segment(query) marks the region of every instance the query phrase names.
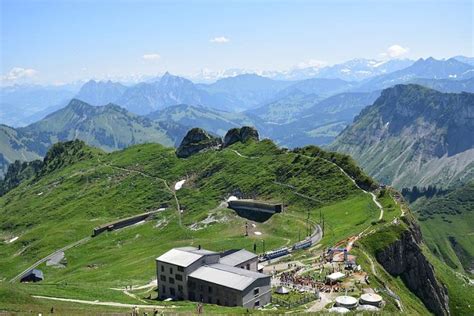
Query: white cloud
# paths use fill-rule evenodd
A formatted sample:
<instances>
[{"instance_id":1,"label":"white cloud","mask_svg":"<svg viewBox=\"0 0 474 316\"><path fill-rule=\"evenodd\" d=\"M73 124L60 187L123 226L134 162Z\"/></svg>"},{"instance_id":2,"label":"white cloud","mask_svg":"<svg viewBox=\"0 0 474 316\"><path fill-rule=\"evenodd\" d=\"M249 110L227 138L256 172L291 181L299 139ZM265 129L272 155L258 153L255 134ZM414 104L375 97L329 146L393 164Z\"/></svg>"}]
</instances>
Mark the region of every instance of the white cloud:
<instances>
[{"instance_id":1,"label":"white cloud","mask_svg":"<svg viewBox=\"0 0 474 316\"><path fill-rule=\"evenodd\" d=\"M145 60L148 61L156 61L160 59L162 57L159 54L155 53L151 53L149 54L145 54L141 57Z\"/></svg>"},{"instance_id":2,"label":"white cloud","mask_svg":"<svg viewBox=\"0 0 474 316\"><path fill-rule=\"evenodd\" d=\"M302 69L311 67L312 68L321 68L327 66L327 62L319 60L313 59L311 59L306 61L298 63L296 66L296 68Z\"/></svg>"},{"instance_id":3,"label":"white cloud","mask_svg":"<svg viewBox=\"0 0 474 316\"><path fill-rule=\"evenodd\" d=\"M224 36L219 36L221 37L215 37L209 40L211 41L209 42L222 44L230 42L230 39Z\"/></svg>"},{"instance_id":4,"label":"white cloud","mask_svg":"<svg viewBox=\"0 0 474 316\"><path fill-rule=\"evenodd\" d=\"M395 45L390 46L385 53L382 54L382 56L392 58L398 58L408 53L409 52L409 48L406 48L401 46L397 44L393 44Z\"/></svg>"},{"instance_id":5,"label":"white cloud","mask_svg":"<svg viewBox=\"0 0 474 316\"><path fill-rule=\"evenodd\" d=\"M2 76L2 81L14 82L23 79L28 79L33 77L39 72L35 70L36 69L17 67L13 67L6 75Z\"/></svg>"}]
</instances>

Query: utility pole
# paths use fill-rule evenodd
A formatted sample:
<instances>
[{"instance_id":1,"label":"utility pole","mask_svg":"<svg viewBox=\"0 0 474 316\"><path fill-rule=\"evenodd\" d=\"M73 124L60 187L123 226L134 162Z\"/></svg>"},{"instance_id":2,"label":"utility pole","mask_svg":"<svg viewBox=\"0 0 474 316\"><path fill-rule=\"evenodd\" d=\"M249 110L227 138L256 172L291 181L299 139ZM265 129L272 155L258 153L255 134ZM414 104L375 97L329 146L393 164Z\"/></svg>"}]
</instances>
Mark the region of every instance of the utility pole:
<instances>
[{"instance_id":1,"label":"utility pole","mask_svg":"<svg viewBox=\"0 0 474 316\"><path fill-rule=\"evenodd\" d=\"M324 214L322 217L322 232L324 236L325 227L324 218Z\"/></svg>"}]
</instances>

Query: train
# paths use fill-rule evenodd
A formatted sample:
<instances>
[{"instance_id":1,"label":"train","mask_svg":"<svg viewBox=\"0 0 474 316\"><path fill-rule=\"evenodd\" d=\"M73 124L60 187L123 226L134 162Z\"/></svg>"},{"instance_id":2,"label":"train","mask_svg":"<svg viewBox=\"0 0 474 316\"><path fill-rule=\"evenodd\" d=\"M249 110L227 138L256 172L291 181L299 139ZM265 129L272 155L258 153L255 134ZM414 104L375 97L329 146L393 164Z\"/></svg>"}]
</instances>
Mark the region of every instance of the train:
<instances>
[{"instance_id":1,"label":"train","mask_svg":"<svg viewBox=\"0 0 474 316\"><path fill-rule=\"evenodd\" d=\"M294 244L293 246L280 248L276 250L270 251L263 254L259 259L260 263L261 262L273 259L287 255L294 251L295 251L308 248L312 246L313 244L313 238L318 232L318 230L310 236L305 239Z\"/></svg>"},{"instance_id":2,"label":"train","mask_svg":"<svg viewBox=\"0 0 474 316\"><path fill-rule=\"evenodd\" d=\"M306 249L307 248L311 247L312 243L312 240L310 239L306 239L304 240L296 243L292 246L292 250Z\"/></svg>"},{"instance_id":3,"label":"train","mask_svg":"<svg viewBox=\"0 0 474 316\"><path fill-rule=\"evenodd\" d=\"M285 247L275 250L266 252L262 257L263 260L260 261L263 261L269 260L273 259L287 255L290 253L291 249L287 247Z\"/></svg>"}]
</instances>

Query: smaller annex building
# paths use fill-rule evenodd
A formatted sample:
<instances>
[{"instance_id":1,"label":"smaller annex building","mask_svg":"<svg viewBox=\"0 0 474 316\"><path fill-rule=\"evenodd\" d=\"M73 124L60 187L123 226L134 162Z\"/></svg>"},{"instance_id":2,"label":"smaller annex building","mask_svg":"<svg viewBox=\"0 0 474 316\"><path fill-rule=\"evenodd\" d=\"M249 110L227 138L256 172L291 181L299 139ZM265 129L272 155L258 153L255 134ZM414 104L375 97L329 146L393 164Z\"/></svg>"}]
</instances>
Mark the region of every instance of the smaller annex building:
<instances>
[{"instance_id":1,"label":"smaller annex building","mask_svg":"<svg viewBox=\"0 0 474 316\"><path fill-rule=\"evenodd\" d=\"M37 269L34 269L29 271L21 278L20 282L38 282L43 280L44 278L43 273L41 270Z\"/></svg>"},{"instance_id":2,"label":"smaller annex building","mask_svg":"<svg viewBox=\"0 0 474 316\"><path fill-rule=\"evenodd\" d=\"M163 299L170 298L181 300L190 300L226 306L240 306L251 308L262 306L270 302L271 298L271 276L257 272L258 256L246 250L235 250L219 253L192 247L183 247L171 249L156 259L159 297Z\"/></svg>"}]
</instances>

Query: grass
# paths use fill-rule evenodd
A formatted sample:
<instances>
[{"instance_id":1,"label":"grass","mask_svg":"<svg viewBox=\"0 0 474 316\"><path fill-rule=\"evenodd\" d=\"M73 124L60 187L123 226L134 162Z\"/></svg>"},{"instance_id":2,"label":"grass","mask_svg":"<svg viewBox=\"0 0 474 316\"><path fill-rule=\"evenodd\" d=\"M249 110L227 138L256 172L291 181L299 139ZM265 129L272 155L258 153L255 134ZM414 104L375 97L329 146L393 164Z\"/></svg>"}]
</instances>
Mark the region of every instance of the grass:
<instances>
[{"instance_id":1,"label":"grass","mask_svg":"<svg viewBox=\"0 0 474 316\"><path fill-rule=\"evenodd\" d=\"M452 315L474 315L474 305L471 303L474 302L474 286L470 284L467 278L461 274L456 272L441 261L438 257L433 255L428 249L424 248L424 253L428 258L430 262L434 267L438 278L446 287L449 295L449 307Z\"/></svg>"},{"instance_id":2,"label":"grass","mask_svg":"<svg viewBox=\"0 0 474 316\"><path fill-rule=\"evenodd\" d=\"M474 231L473 227L474 219L474 182L455 189L446 194L434 197L430 199L422 198L418 199L414 202L413 207L419 220L423 235L430 250L449 266L459 272L473 274L469 271L474 271Z\"/></svg>"},{"instance_id":3,"label":"grass","mask_svg":"<svg viewBox=\"0 0 474 316\"><path fill-rule=\"evenodd\" d=\"M298 240L298 235L304 236L308 211L312 221L318 221L320 211L324 215L326 234L323 243L330 244L359 232L378 216L378 211L368 195L361 192L336 166L318 158L307 158L280 150L270 140L257 143L236 144L225 150L207 152L184 159L177 159L173 150L156 144L137 145L122 151L106 154L98 153L89 158L47 173L38 179L25 182L0 198L0 238L6 240L18 235L18 240L13 243L0 243L0 281L4 291L19 291L25 295L36 294L74 298L128 301L135 300L109 288L145 284L155 277L155 258L172 247L194 245L217 251L235 248L253 249L255 243L259 252L263 251L261 246L264 239L266 250L288 245ZM62 269L41 265L46 280L38 284L9 286L4 283L37 260L68 244L90 235L94 227L111 221L158 208L167 204L167 210L159 213L156 218L144 224L102 234L81 245L66 251L67 266ZM219 204L230 195L267 200L282 201L285 205L285 213L277 214L264 223L257 223L255 230L262 232L261 236L254 235L244 236L245 219L239 217L231 210L219 208ZM210 215L226 220L209 224L201 230L190 230L191 225L204 219ZM179 214L171 189L176 181L188 179L182 189L176 192L183 214ZM0 297L0 305L16 310L21 307L8 295ZM277 185L275 181L292 185L295 189ZM313 198L305 199L295 194L296 191ZM208 306L209 311L223 311L218 307ZM233 150L238 151L252 159L238 156ZM184 308L195 308L189 302Z\"/></svg>"}]
</instances>

